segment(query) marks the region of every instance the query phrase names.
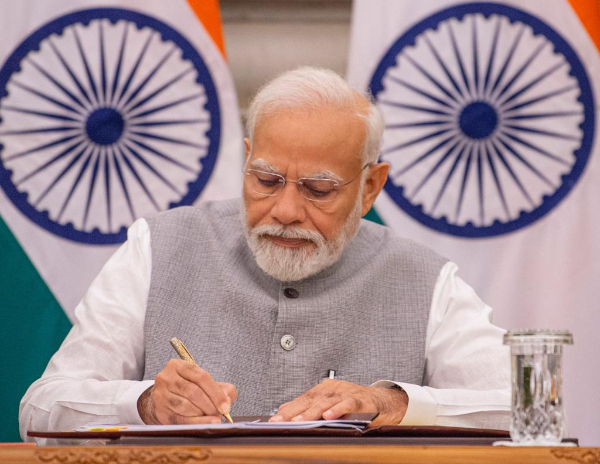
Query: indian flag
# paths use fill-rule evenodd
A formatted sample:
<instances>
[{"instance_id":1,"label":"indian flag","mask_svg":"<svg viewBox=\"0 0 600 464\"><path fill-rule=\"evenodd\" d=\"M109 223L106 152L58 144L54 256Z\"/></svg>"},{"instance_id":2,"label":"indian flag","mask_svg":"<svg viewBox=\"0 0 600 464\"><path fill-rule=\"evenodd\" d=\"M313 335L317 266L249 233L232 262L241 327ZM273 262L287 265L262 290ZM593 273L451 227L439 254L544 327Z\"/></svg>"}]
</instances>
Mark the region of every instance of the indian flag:
<instances>
[{"instance_id":1,"label":"indian flag","mask_svg":"<svg viewBox=\"0 0 600 464\"><path fill-rule=\"evenodd\" d=\"M218 0L77 1L22 0L3 4L0 19L0 252L1 369L6 378L0 394L0 414L4 419L0 441L19 440L17 423L18 403L29 384L38 377L70 328L73 310L105 262L126 237L127 227L140 217L177 206L237 196L241 185L243 153L242 134L234 88L225 59Z\"/></svg>"},{"instance_id":2,"label":"indian flag","mask_svg":"<svg viewBox=\"0 0 600 464\"><path fill-rule=\"evenodd\" d=\"M598 302L600 298L600 215L597 211L600 197L600 150L598 144L598 109L600 65L600 3L596 0L541 0L489 2L469 2L453 0L424 0L417 2L390 0L355 0L348 79L361 89L369 89L383 112L386 124L381 159L392 165L387 184L375 207L382 220L401 234L426 244L460 265L462 275L495 310L495 323L506 328L549 328L572 330L576 345L565 348L564 399L570 426L569 435L579 437L584 444L599 444L600 426L594 411L600 411L600 397L596 391L600 382Z\"/></svg>"}]
</instances>

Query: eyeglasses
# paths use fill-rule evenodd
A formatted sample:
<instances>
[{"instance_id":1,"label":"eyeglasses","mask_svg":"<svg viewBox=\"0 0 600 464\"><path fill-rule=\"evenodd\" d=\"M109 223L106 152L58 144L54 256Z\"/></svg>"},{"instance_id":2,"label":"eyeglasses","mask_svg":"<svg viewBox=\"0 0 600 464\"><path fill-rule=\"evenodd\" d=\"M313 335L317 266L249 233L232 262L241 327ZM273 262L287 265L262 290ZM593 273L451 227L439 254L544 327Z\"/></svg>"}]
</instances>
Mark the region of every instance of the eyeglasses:
<instances>
[{"instance_id":1,"label":"eyeglasses","mask_svg":"<svg viewBox=\"0 0 600 464\"><path fill-rule=\"evenodd\" d=\"M254 169L246 169L245 174L250 190L262 196L274 196L280 193L284 188L286 183L291 183L296 184L301 195L312 202L322 203L334 201L337 196L340 188L354 182L367 167L372 166L373 163L367 163L353 179L345 183L341 184L337 180L324 178L300 178L296 181L286 180L283 175Z\"/></svg>"}]
</instances>

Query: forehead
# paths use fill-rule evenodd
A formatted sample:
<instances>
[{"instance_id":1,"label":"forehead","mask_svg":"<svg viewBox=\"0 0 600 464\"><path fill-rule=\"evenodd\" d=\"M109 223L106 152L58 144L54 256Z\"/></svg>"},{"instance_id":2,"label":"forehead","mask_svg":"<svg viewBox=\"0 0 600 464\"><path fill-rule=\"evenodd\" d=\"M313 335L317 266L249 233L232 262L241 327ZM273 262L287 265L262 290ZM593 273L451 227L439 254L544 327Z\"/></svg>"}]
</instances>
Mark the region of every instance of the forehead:
<instances>
[{"instance_id":1,"label":"forehead","mask_svg":"<svg viewBox=\"0 0 600 464\"><path fill-rule=\"evenodd\" d=\"M365 122L355 113L347 110L331 109L326 109L299 111L287 111L259 119L256 125L252 145L252 159L261 158L284 173L291 169L302 175L308 173L329 170L343 176L347 173L355 171L362 161L362 152L366 133Z\"/></svg>"}]
</instances>

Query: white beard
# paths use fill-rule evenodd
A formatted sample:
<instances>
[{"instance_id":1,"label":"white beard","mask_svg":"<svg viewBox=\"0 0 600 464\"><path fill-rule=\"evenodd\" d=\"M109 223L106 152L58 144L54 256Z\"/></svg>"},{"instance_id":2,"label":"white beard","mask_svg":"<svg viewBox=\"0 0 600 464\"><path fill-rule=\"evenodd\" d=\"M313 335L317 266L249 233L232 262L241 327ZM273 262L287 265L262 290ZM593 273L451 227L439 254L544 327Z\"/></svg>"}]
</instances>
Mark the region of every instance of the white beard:
<instances>
[{"instance_id":1,"label":"white beard","mask_svg":"<svg viewBox=\"0 0 600 464\"><path fill-rule=\"evenodd\" d=\"M339 260L346 245L356 234L360 222L362 206L362 195L359 195L358 200L345 222L337 236L330 240L325 239L320 233L295 226L273 225L265 225L248 228L244 205L242 207L245 232L247 242L256 259L257 264L264 272L280 281L296 281L304 279L316 274L332 265ZM294 239L304 239L309 241L313 244L296 248L287 248L276 245L268 236L276 236Z\"/></svg>"}]
</instances>

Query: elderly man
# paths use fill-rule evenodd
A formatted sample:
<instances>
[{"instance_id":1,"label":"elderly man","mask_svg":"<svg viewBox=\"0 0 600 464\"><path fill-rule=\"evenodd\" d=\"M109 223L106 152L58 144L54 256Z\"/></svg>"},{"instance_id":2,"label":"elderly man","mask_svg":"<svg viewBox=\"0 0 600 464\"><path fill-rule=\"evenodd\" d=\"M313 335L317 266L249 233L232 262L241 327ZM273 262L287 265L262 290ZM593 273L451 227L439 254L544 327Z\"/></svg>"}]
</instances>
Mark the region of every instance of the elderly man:
<instances>
[{"instance_id":1,"label":"elderly man","mask_svg":"<svg viewBox=\"0 0 600 464\"><path fill-rule=\"evenodd\" d=\"M137 221L129 230L128 239L103 269L76 310L76 324L42 376L27 392L21 403L20 419L23 438L28 424L37 429L69 429L89 422L136 423L216 423L225 412L240 415L275 413L271 421L334 419L351 412L379 412L376 423L506 427L509 407L508 353L501 343L502 330L489 323L491 311L456 274L456 265L379 225L361 220L383 187L390 166L376 162L384 124L377 108L331 71L303 68L279 76L259 92L250 108L243 199L182 208ZM168 342L172 336L181 337L195 357L198 367L174 358Z\"/></svg>"}]
</instances>

